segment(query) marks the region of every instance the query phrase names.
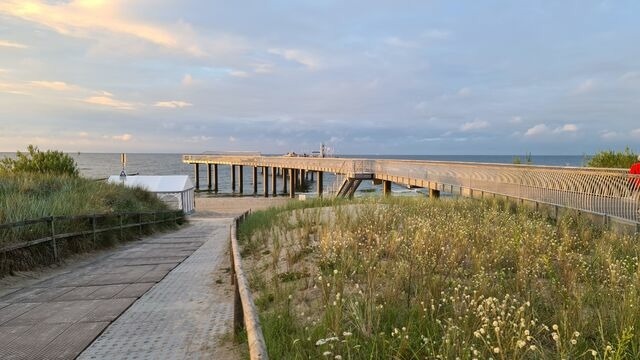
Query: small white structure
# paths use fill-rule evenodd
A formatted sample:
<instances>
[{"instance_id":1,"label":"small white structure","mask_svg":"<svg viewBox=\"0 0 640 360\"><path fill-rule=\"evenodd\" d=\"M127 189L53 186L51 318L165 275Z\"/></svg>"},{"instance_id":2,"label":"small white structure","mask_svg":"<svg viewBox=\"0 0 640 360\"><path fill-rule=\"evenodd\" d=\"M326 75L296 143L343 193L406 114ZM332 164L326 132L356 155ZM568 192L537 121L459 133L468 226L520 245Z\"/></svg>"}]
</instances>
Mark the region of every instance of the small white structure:
<instances>
[{"instance_id":1,"label":"small white structure","mask_svg":"<svg viewBox=\"0 0 640 360\"><path fill-rule=\"evenodd\" d=\"M172 208L182 210L185 214L192 213L195 209L195 188L189 177L185 175L149 176L127 176L123 177L116 175L108 177L108 183L121 184L130 187L139 187L155 194Z\"/></svg>"}]
</instances>

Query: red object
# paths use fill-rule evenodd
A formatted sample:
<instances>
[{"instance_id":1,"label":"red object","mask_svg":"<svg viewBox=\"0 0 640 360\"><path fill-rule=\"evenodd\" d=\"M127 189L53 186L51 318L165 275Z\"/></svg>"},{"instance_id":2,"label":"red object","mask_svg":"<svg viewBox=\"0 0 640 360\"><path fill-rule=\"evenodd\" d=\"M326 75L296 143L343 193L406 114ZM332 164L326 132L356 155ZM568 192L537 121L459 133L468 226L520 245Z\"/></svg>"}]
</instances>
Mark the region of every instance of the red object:
<instances>
[{"instance_id":1,"label":"red object","mask_svg":"<svg viewBox=\"0 0 640 360\"><path fill-rule=\"evenodd\" d=\"M630 176L631 175L636 175L636 177L635 178L631 178L630 181L632 185L633 189L640 190L640 162L636 162L636 163L632 165L629 171Z\"/></svg>"}]
</instances>

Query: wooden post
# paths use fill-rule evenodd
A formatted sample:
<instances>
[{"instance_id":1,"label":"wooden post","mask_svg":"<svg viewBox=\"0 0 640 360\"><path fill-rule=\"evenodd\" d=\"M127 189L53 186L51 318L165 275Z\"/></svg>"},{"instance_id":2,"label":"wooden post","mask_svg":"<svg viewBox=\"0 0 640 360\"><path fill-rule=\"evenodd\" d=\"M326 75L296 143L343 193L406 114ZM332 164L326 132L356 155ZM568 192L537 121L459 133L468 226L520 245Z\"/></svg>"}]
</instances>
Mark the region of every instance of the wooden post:
<instances>
[{"instance_id":1,"label":"wooden post","mask_svg":"<svg viewBox=\"0 0 640 360\"><path fill-rule=\"evenodd\" d=\"M235 173L236 167L235 165L231 165L231 189L232 193L234 193L236 188L236 175Z\"/></svg>"},{"instance_id":2,"label":"wooden post","mask_svg":"<svg viewBox=\"0 0 640 360\"><path fill-rule=\"evenodd\" d=\"M282 167L281 172L283 180L282 185L283 185L282 190L283 194L285 194L286 195L288 191L287 188L287 181L288 183L287 174L287 169L283 168Z\"/></svg>"},{"instance_id":3,"label":"wooden post","mask_svg":"<svg viewBox=\"0 0 640 360\"><path fill-rule=\"evenodd\" d=\"M58 261L58 252L55 235L55 229L54 218L55 217L51 216L49 221L50 223L50 230L51 234L53 251L54 257L54 261Z\"/></svg>"},{"instance_id":4,"label":"wooden post","mask_svg":"<svg viewBox=\"0 0 640 360\"><path fill-rule=\"evenodd\" d=\"M196 190L199 190L200 185L199 176L199 164L195 162L194 167L195 187Z\"/></svg>"},{"instance_id":5,"label":"wooden post","mask_svg":"<svg viewBox=\"0 0 640 360\"><path fill-rule=\"evenodd\" d=\"M272 192L273 196L277 196L277 169L278 168L274 167L272 169L272 178L271 176L272 184Z\"/></svg>"},{"instance_id":6,"label":"wooden post","mask_svg":"<svg viewBox=\"0 0 640 360\"><path fill-rule=\"evenodd\" d=\"M290 198L295 198L296 180L296 170L294 169L289 169L290 183Z\"/></svg>"},{"instance_id":7,"label":"wooden post","mask_svg":"<svg viewBox=\"0 0 640 360\"><path fill-rule=\"evenodd\" d=\"M234 287L234 316L233 320L234 334L237 337L243 327L244 321L244 317L238 283L237 285L237 281ZM266 167L263 171L267 171Z\"/></svg>"},{"instance_id":8,"label":"wooden post","mask_svg":"<svg viewBox=\"0 0 640 360\"><path fill-rule=\"evenodd\" d=\"M263 183L264 193L264 197L268 197L269 192L268 179L269 168L267 167L263 167Z\"/></svg>"},{"instance_id":9,"label":"wooden post","mask_svg":"<svg viewBox=\"0 0 640 360\"><path fill-rule=\"evenodd\" d=\"M207 166L207 185L209 190L213 189L212 188L212 164L208 163Z\"/></svg>"},{"instance_id":10,"label":"wooden post","mask_svg":"<svg viewBox=\"0 0 640 360\"><path fill-rule=\"evenodd\" d=\"M218 164L213 164L213 168L214 172L213 171L214 181L214 186L213 191L217 193L218 191Z\"/></svg>"},{"instance_id":11,"label":"wooden post","mask_svg":"<svg viewBox=\"0 0 640 360\"><path fill-rule=\"evenodd\" d=\"M238 166L239 176L239 193L242 194L243 192L243 181L244 183L243 176L243 166L241 165Z\"/></svg>"},{"instance_id":12,"label":"wooden post","mask_svg":"<svg viewBox=\"0 0 640 360\"><path fill-rule=\"evenodd\" d=\"M317 187L318 197L321 198L323 193L323 173L322 171L318 171L317 180Z\"/></svg>"},{"instance_id":13,"label":"wooden post","mask_svg":"<svg viewBox=\"0 0 640 360\"><path fill-rule=\"evenodd\" d=\"M256 195L257 193L258 184L257 167L255 166L253 166L252 171L253 190L253 194Z\"/></svg>"},{"instance_id":14,"label":"wooden post","mask_svg":"<svg viewBox=\"0 0 640 360\"><path fill-rule=\"evenodd\" d=\"M432 189L430 187L429 192L429 197L432 198L436 199L440 197L440 190Z\"/></svg>"},{"instance_id":15,"label":"wooden post","mask_svg":"<svg viewBox=\"0 0 640 360\"><path fill-rule=\"evenodd\" d=\"M387 180L383 180L383 195L386 196L390 196L391 194L391 181Z\"/></svg>"}]
</instances>

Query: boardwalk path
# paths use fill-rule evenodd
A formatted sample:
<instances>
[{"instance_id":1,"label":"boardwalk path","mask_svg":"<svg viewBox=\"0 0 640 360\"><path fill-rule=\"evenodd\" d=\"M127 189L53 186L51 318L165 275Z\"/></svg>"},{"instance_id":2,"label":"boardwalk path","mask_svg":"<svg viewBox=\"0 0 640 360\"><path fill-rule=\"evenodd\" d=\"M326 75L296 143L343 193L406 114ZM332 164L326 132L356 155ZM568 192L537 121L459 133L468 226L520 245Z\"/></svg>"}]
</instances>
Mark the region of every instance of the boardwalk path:
<instances>
[{"instance_id":1,"label":"boardwalk path","mask_svg":"<svg viewBox=\"0 0 640 360\"><path fill-rule=\"evenodd\" d=\"M0 299L0 359L73 359L91 344L79 357L84 359L131 358L229 358L229 350L216 344L218 336L229 330L232 311L231 289L224 269L228 267L227 240L230 219L194 219L191 224L176 232L161 235L127 245L80 267L74 267L58 275L22 288L2 289L5 294Z\"/></svg>"}]
</instances>

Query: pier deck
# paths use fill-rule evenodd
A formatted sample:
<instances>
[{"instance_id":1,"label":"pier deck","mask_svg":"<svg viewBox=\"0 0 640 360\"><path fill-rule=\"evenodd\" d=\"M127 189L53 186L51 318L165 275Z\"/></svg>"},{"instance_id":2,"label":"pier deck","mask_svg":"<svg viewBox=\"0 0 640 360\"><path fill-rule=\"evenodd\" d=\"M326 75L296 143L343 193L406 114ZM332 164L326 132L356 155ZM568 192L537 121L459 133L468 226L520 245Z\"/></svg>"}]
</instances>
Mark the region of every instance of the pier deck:
<instances>
[{"instance_id":1,"label":"pier deck","mask_svg":"<svg viewBox=\"0 0 640 360\"><path fill-rule=\"evenodd\" d=\"M232 290L225 280L221 285L215 282L216 276L222 277L223 268L229 266L225 253L230 219L214 219L205 221L197 221L175 232L159 235L120 247L89 262L70 267L61 273L26 286L1 289L0 302L0 359L73 359L86 349L80 358L91 359L128 358L211 358L216 352L226 350L217 347L216 336L231 328L232 298L226 294Z\"/></svg>"}]
</instances>

